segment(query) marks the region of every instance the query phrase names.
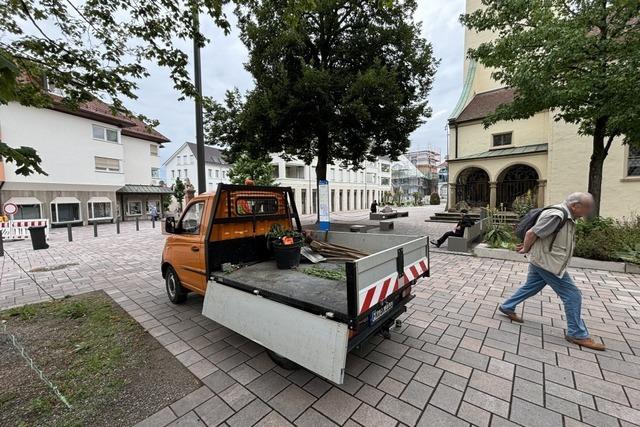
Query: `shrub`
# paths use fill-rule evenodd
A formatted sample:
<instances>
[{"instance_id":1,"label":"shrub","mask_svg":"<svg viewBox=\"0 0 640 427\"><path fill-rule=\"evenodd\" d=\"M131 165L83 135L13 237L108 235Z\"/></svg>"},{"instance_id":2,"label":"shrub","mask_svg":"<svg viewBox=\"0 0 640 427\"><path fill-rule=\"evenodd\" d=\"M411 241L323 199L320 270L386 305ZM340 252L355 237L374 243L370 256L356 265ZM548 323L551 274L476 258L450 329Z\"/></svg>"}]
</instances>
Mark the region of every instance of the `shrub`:
<instances>
[{"instance_id":1,"label":"shrub","mask_svg":"<svg viewBox=\"0 0 640 427\"><path fill-rule=\"evenodd\" d=\"M635 249L640 243L640 216L635 216L627 219L619 220L598 217L590 220L579 220L577 224L576 235L576 244L574 255L576 256L598 260L609 261L629 260L627 259L635 256Z\"/></svg>"},{"instance_id":2,"label":"shrub","mask_svg":"<svg viewBox=\"0 0 640 427\"><path fill-rule=\"evenodd\" d=\"M520 217L522 217L532 209L535 207L535 200L533 192L529 189L527 192L519 196L514 200L513 205L513 209L516 214Z\"/></svg>"},{"instance_id":3,"label":"shrub","mask_svg":"<svg viewBox=\"0 0 640 427\"><path fill-rule=\"evenodd\" d=\"M440 200L440 196L438 195L439 194L435 192L430 195L430 205L439 205L441 201Z\"/></svg>"}]
</instances>

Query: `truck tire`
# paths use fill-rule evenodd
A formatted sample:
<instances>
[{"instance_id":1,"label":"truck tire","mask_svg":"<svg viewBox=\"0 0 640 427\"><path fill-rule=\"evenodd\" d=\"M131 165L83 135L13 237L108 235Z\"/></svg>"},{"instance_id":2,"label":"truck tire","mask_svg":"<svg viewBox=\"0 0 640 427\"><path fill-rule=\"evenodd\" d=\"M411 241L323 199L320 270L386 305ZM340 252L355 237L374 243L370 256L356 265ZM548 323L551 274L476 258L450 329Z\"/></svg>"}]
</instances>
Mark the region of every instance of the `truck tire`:
<instances>
[{"instance_id":1,"label":"truck tire","mask_svg":"<svg viewBox=\"0 0 640 427\"><path fill-rule=\"evenodd\" d=\"M298 369L301 367L294 362L270 350L267 350L267 353L273 362L284 369L293 371Z\"/></svg>"},{"instance_id":2,"label":"truck tire","mask_svg":"<svg viewBox=\"0 0 640 427\"><path fill-rule=\"evenodd\" d=\"M173 268L169 267L166 273L165 281L167 294L170 301L175 304L180 304L185 302L187 297L188 292L181 286L180 281L176 273Z\"/></svg>"}]
</instances>

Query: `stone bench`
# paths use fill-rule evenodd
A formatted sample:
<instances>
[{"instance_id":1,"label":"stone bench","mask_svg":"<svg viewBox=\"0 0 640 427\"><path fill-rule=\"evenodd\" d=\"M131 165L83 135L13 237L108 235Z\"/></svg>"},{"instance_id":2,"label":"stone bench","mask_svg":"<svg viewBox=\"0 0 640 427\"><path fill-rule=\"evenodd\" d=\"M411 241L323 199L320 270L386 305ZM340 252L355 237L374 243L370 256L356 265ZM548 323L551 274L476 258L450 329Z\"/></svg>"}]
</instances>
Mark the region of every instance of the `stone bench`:
<instances>
[{"instance_id":1,"label":"stone bench","mask_svg":"<svg viewBox=\"0 0 640 427\"><path fill-rule=\"evenodd\" d=\"M398 217L398 213L394 211L390 212L384 212L370 213L369 218L370 220L375 221L385 220L394 218Z\"/></svg>"},{"instance_id":2,"label":"stone bench","mask_svg":"<svg viewBox=\"0 0 640 427\"><path fill-rule=\"evenodd\" d=\"M367 231L367 227L364 225L351 225L350 227L350 231L353 232L366 233Z\"/></svg>"},{"instance_id":3,"label":"stone bench","mask_svg":"<svg viewBox=\"0 0 640 427\"><path fill-rule=\"evenodd\" d=\"M460 252L469 252L472 244L476 241L481 238L489 223L489 218L485 218L478 221L472 226L466 228L462 237L458 237L452 236L447 239L447 248L449 251Z\"/></svg>"},{"instance_id":4,"label":"stone bench","mask_svg":"<svg viewBox=\"0 0 640 427\"><path fill-rule=\"evenodd\" d=\"M379 226L380 230L383 231L389 231L394 229L394 222L392 221L380 221Z\"/></svg>"}]
</instances>

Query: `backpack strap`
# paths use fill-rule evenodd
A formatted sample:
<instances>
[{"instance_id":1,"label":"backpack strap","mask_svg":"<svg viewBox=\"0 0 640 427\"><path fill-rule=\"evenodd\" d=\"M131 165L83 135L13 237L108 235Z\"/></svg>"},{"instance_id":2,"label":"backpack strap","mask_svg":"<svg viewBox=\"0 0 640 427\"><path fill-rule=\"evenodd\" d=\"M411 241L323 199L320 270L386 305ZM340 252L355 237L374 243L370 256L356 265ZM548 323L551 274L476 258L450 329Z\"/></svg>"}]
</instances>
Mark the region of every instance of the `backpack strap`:
<instances>
[{"instance_id":1,"label":"backpack strap","mask_svg":"<svg viewBox=\"0 0 640 427\"><path fill-rule=\"evenodd\" d=\"M563 216L561 221L556 227L553 233L553 237L551 240L549 247L549 251L550 253L555 242L557 236L559 232L564 226L566 223L568 219L568 214L566 210L555 206L551 206L549 207L544 208L544 210L548 210L552 209L557 210L562 212Z\"/></svg>"}]
</instances>

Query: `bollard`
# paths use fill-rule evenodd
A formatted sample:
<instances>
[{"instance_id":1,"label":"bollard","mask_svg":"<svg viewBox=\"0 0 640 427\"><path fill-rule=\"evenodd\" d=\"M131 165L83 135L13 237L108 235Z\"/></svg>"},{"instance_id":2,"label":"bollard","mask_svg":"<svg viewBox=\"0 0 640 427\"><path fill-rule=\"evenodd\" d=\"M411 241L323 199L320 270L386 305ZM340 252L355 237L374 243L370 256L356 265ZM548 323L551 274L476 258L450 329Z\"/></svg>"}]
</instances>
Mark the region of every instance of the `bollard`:
<instances>
[{"instance_id":1,"label":"bollard","mask_svg":"<svg viewBox=\"0 0 640 427\"><path fill-rule=\"evenodd\" d=\"M0 257L4 256L3 238L2 232L0 232Z\"/></svg>"},{"instance_id":2,"label":"bollard","mask_svg":"<svg viewBox=\"0 0 640 427\"><path fill-rule=\"evenodd\" d=\"M116 219L116 230L117 234L120 234L120 223L119 219Z\"/></svg>"},{"instance_id":3,"label":"bollard","mask_svg":"<svg viewBox=\"0 0 640 427\"><path fill-rule=\"evenodd\" d=\"M152 228L156 229L155 228L155 219L156 218L152 217Z\"/></svg>"},{"instance_id":4,"label":"bollard","mask_svg":"<svg viewBox=\"0 0 640 427\"><path fill-rule=\"evenodd\" d=\"M137 217L135 218L136 224L136 231L139 231L139 217Z\"/></svg>"},{"instance_id":5,"label":"bollard","mask_svg":"<svg viewBox=\"0 0 640 427\"><path fill-rule=\"evenodd\" d=\"M98 237L98 231L97 222L94 222L93 225L94 237Z\"/></svg>"},{"instance_id":6,"label":"bollard","mask_svg":"<svg viewBox=\"0 0 640 427\"><path fill-rule=\"evenodd\" d=\"M72 226L71 224L67 224L68 240L69 242L73 241L72 230Z\"/></svg>"}]
</instances>

